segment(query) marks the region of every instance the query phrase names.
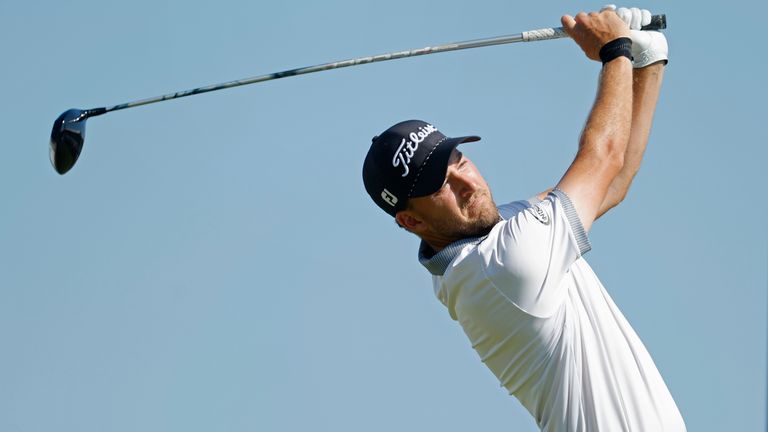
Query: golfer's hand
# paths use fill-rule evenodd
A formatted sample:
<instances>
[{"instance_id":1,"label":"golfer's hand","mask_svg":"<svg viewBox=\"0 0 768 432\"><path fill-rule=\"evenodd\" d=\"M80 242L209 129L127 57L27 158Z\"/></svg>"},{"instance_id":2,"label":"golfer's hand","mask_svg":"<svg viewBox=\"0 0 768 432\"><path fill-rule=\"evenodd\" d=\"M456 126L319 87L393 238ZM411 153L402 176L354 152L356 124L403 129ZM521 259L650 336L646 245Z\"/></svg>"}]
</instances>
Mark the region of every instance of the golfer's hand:
<instances>
[{"instance_id":1,"label":"golfer's hand","mask_svg":"<svg viewBox=\"0 0 768 432\"><path fill-rule=\"evenodd\" d=\"M561 18L562 25L565 31L581 48L585 53L587 57L593 60L600 61L599 53L601 48L609 42L621 37L630 37L630 30L626 23L612 10L603 10L605 11L586 13L582 12L573 17L566 15Z\"/></svg>"},{"instance_id":2,"label":"golfer's hand","mask_svg":"<svg viewBox=\"0 0 768 432\"><path fill-rule=\"evenodd\" d=\"M613 11L629 26L631 38L633 42L632 48L633 64L633 68L642 68L655 63L660 62L667 63L668 59L668 46L666 38L664 34L658 31L654 31L640 30L643 26L648 25L651 21L652 16L649 10L634 8L618 8L614 5L606 5L601 11L609 10Z\"/></svg>"}]
</instances>

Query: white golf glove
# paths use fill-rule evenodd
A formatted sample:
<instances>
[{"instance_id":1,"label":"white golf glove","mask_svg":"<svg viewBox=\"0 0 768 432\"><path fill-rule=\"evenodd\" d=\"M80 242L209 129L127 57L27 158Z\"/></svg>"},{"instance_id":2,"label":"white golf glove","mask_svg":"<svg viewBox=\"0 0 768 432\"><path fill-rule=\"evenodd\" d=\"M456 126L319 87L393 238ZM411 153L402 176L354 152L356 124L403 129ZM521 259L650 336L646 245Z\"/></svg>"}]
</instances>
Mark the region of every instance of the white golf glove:
<instances>
[{"instance_id":1,"label":"white golf glove","mask_svg":"<svg viewBox=\"0 0 768 432\"><path fill-rule=\"evenodd\" d=\"M602 10L613 10L630 28L632 43L633 68L641 68L659 61L664 61L666 65L668 59L668 46L665 35L659 31L641 30L640 29L651 22L651 14L648 10L636 8L617 8L613 4L605 6Z\"/></svg>"}]
</instances>

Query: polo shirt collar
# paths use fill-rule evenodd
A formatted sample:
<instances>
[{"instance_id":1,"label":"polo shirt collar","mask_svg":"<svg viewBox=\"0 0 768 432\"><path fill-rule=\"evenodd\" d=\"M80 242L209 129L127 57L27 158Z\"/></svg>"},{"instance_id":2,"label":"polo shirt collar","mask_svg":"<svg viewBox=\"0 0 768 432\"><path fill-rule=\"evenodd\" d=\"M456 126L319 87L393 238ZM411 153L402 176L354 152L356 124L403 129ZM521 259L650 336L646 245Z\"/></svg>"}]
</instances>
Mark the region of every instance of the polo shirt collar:
<instances>
[{"instance_id":1,"label":"polo shirt collar","mask_svg":"<svg viewBox=\"0 0 768 432\"><path fill-rule=\"evenodd\" d=\"M470 244L478 244L488 236L465 238L450 244L439 252L435 253L429 245L425 242L421 241L418 255L419 261L432 275L439 276L443 276L449 265L458 255L464 247Z\"/></svg>"}]
</instances>

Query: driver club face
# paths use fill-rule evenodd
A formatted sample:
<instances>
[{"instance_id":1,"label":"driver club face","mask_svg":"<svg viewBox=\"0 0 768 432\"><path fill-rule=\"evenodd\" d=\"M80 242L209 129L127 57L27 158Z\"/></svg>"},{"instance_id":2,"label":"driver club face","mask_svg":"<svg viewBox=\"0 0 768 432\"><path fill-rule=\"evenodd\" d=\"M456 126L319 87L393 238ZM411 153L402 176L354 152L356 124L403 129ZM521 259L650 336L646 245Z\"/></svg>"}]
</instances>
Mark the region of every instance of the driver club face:
<instances>
[{"instance_id":1,"label":"driver club face","mask_svg":"<svg viewBox=\"0 0 768 432\"><path fill-rule=\"evenodd\" d=\"M59 116L55 121L52 128L50 144L50 156L51 162L57 172L62 175L69 171L76 162L81 152L83 146L85 135L85 127L87 116L87 111L78 109L70 109Z\"/></svg>"}]
</instances>

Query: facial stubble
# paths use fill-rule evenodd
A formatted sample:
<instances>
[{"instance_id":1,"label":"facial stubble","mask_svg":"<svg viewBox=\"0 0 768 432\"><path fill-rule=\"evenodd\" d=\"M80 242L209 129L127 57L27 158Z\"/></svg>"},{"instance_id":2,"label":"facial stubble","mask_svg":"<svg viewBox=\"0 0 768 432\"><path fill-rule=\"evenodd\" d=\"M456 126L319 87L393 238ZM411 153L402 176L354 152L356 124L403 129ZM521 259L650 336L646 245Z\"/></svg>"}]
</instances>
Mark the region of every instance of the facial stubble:
<instances>
[{"instance_id":1,"label":"facial stubble","mask_svg":"<svg viewBox=\"0 0 768 432\"><path fill-rule=\"evenodd\" d=\"M440 219L433 221L434 230L448 237L458 240L465 238L480 237L488 234L491 230L501 219L497 208L489 191L486 190L477 192L461 207L470 216L469 220L463 221ZM473 215L473 209L476 209L477 214Z\"/></svg>"}]
</instances>

